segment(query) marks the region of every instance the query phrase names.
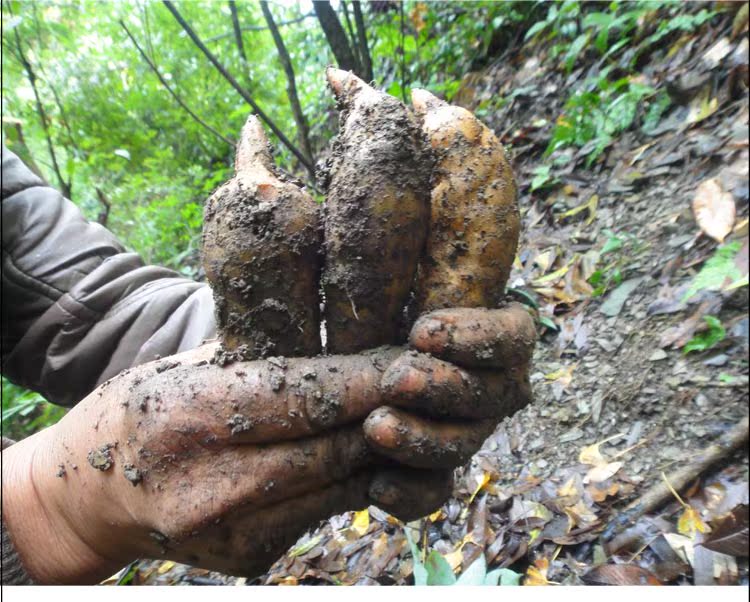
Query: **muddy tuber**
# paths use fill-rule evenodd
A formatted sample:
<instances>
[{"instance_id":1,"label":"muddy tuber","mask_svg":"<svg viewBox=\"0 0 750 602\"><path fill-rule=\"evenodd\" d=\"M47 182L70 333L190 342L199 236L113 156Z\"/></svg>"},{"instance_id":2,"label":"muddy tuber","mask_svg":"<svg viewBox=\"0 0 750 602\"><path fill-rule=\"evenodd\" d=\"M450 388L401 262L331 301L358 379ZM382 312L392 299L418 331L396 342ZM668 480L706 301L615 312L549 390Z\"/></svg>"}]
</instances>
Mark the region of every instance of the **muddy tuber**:
<instances>
[{"instance_id":1,"label":"muddy tuber","mask_svg":"<svg viewBox=\"0 0 750 602\"><path fill-rule=\"evenodd\" d=\"M218 189L207 202L203 230L203 265L214 295L220 337L226 352L239 359L255 359L271 355L312 356L320 352L320 323L318 293L321 258L322 233L318 204L296 184L285 180L276 172L267 139L257 118L252 115L243 127L236 154L234 177Z\"/></svg>"},{"instance_id":2,"label":"muddy tuber","mask_svg":"<svg viewBox=\"0 0 750 602\"><path fill-rule=\"evenodd\" d=\"M498 138L470 112L462 108L449 105L423 90L413 90L412 97L414 108L422 120L422 128L435 155L435 169L431 195L431 218L425 253L420 263L416 291L418 314L448 307L497 307L502 298L518 243L520 219L516 202L516 187L511 169Z\"/></svg>"},{"instance_id":3,"label":"muddy tuber","mask_svg":"<svg viewBox=\"0 0 750 602\"><path fill-rule=\"evenodd\" d=\"M406 107L395 98L372 88L351 73L329 67L327 71L328 81L338 101L341 130L333 144L332 155L322 172L324 185L328 187L326 206L325 239L326 258L323 279L328 350L334 353L347 353L398 342L399 323L410 292L429 223L429 183L432 166L431 157L418 124Z\"/></svg>"}]
</instances>

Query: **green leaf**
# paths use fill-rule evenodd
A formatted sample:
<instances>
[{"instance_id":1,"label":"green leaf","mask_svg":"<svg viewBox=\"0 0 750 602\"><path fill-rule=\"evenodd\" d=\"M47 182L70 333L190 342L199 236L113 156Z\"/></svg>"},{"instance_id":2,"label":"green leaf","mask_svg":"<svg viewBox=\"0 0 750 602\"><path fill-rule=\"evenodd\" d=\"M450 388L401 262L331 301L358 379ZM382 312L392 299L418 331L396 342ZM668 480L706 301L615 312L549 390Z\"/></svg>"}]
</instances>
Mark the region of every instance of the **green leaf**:
<instances>
[{"instance_id":1,"label":"green leaf","mask_svg":"<svg viewBox=\"0 0 750 602\"><path fill-rule=\"evenodd\" d=\"M486 562L483 552L461 575L456 581L454 585L485 585L486 571Z\"/></svg>"},{"instance_id":2,"label":"green leaf","mask_svg":"<svg viewBox=\"0 0 750 602\"><path fill-rule=\"evenodd\" d=\"M539 165L534 171L534 177L531 183L531 191L533 192L553 182L553 178L550 173L551 169L551 165Z\"/></svg>"},{"instance_id":3,"label":"green leaf","mask_svg":"<svg viewBox=\"0 0 750 602\"><path fill-rule=\"evenodd\" d=\"M704 319L708 326L708 330L698 334L691 339L685 346L683 352L687 354L693 351L704 351L710 349L723 340L726 336L726 331L718 318L711 316L704 316Z\"/></svg>"},{"instance_id":4,"label":"green leaf","mask_svg":"<svg viewBox=\"0 0 750 602\"><path fill-rule=\"evenodd\" d=\"M427 585L452 585L456 583L456 578L450 566L443 556L434 549L428 556L425 563L425 568L427 572Z\"/></svg>"},{"instance_id":5,"label":"green leaf","mask_svg":"<svg viewBox=\"0 0 750 602\"><path fill-rule=\"evenodd\" d=\"M523 575L506 568L499 568L487 573L485 580L485 585L517 586L520 585L520 581Z\"/></svg>"},{"instance_id":6,"label":"green leaf","mask_svg":"<svg viewBox=\"0 0 750 602\"><path fill-rule=\"evenodd\" d=\"M548 23L545 21L539 21L532 26L527 32L524 37L524 41L526 41L547 27Z\"/></svg>"},{"instance_id":7,"label":"green leaf","mask_svg":"<svg viewBox=\"0 0 750 602\"><path fill-rule=\"evenodd\" d=\"M428 575L427 569L421 561L421 554L419 549L412 539L409 528L405 528L404 532L412 554L413 572L415 585L420 586L427 585Z\"/></svg>"},{"instance_id":8,"label":"green leaf","mask_svg":"<svg viewBox=\"0 0 750 602\"><path fill-rule=\"evenodd\" d=\"M724 290L736 288L747 284L747 274L743 275L735 263L735 259L741 248L740 241L736 241L717 248L712 257L706 261L700 272L696 276L683 297L683 301L687 301L698 293L704 290Z\"/></svg>"},{"instance_id":9,"label":"green leaf","mask_svg":"<svg viewBox=\"0 0 750 602\"><path fill-rule=\"evenodd\" d=\"M622 248L624 242L623 238L619 237L608 231L605 231L605 233L610 233L601 251L602 255L616 251Z\"/></svg>"},{"instance_id":10,"label":"green leaf","mask_svg":"<svg viewBox=\"0 0 750 602\"><path fill-rule=\"evenodd\" d=\"M547 328L553 331L559 331L559 328L555 322L549 318L545 316L539 316L539 322Z\"/></svg>"}]
</instances>

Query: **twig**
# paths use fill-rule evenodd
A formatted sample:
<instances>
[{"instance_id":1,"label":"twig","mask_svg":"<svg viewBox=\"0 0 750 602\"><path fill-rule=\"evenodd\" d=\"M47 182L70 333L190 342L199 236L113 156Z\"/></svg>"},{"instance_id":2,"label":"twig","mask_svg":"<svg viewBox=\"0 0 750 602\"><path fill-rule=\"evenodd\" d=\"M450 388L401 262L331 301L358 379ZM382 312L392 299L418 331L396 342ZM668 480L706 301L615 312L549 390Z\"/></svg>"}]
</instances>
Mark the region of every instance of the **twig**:
<instances>
[{"instance_id":1,"label":"twig","mask_svg":"<svg viewBox=\"0 0 750 602\"><path fill-rule=\"evenodd\" d=\"M165 88L183 110L188 113L191 118L213 134L234 148L235 143L208 124L192 111L172 88L162 75L158 68L150 58L140 46L133 35L127 27L123 20L119 20L120 24L140 54Z\"/></svg>"},{"instance_id":2,"label":"twig","mask_svg":"<svg viewBox=\"0 0 750 602\"><path fill-rule=\"evenodd\" d=\"M281 27L300 22L316 15L313 13L308 13L287 21L276 23L277 27ZM206 39L206 43L212 43L231 36L235 35L235 31L231 31L216 35ZM269 28L266 26L254 26L244 26L240 28L244 32L250 32L263 31Z\"/></svg>"},{"instance_id":3,"label":"twig","mask_svg":"<svg viewBox=\"0 0 750 602\"><path fill-rule=\"evenodd\" d=\"M261 0L260 5L265 19L268 25L278 52L279 59L285 72L287 81L287 93L299 133L298 138L303 151L312 164L314 164L314 158L309 139L309 127L300 103L297 91L294 71L290 55L277 28L267 1ZM315 180L314 170L308 170L311 180Z\"/></svg>"},{"instance_id":4,"label":"twig","mask_svg":"<svg viewBox=\"0 0 750 602\"><path fill-rule=\"evenodd\" d=\"M16 58L20 61L28 79L35 97L36 107L44 132L49 154L51 158L53 170L58 180L61 191L66 198L71 199L72 195L72 183L70 179L66 182L62 174L52 140L49 123L49 118L42 102L36 83L38 79L32 66L24 54L17 27L13 30L16 46L17 54ZM8 4L9 13L13 14L12 10Z\"/></svg>"},{"instance_id":5,"label":"twig","mask_svg":"<svg viewBox=\"0 0 750 602\"><path fill-rule=\"evenodd\" d=\"M352 51L359 65L363 67L363 62L362 62L357 41L350 17L347 2L342 0L341 5L344 14L346 26L350 37Z\"/></svg>"},{"instance_id":6,"label":"twig","mask_svg":"<svg viewBox=\"0 0 750 602\"><path fill-rule=\"evenodd\" d=\"M103 206L103 210L99 214L97 220L102 226L106 226L111 208L111 203L102 190L98 186L95 189L98 199Z\"/></svg>"},{"instance_id":7,"label":"twig","mask_svg":"<svg viewBox=\"0 0 750 602\"><path fill-rule=\"evenodd\" d=\"M404 4L403 0L399 3L400 21L400 43L401 65L401 93L403 102L407 104L406 91L406 70L405 47L405 29L404 8Z\"/></svg>"},{"instance_id":8,"label":"twig","mask_svg":"<svg viewBox=\"0 0 750 602\"><path fill-rule=\"evenodd\" d=\"M748 442L749 423L747 416L715 443L709 445L688 465L671 473L666 480L677 492L683 490L693 481L713 466L724 459L737 449L745 447ZM631 522L644 515L658 509L673 498L672 490L663 480L648 489L637 499L626 507L623 514L628 516ZM627 531L615 537L607 544L607 550L610 555L630 546L638 537L638 533Z\"/></svg>"},{"instance_id":9,"label":"twig","mask_svg":"<svg viewBox=\"0 0 750 602\"><path fill-rule=\"evenodd\" d=\"M163 3L193 42L209 60L219 72L253 109L260 119L264 121L278 138L309 171L315 168L304 155L285 135L280 129L260 107L250 95L224 67L205 45L182 16L170 0L163 0Z\"/></svg>"},{"instance_id":10,"label":"twig","mask_svg":"<svg viewBox=\"0 0 750 602\"><path fill-rule=\"evenodd\" d=\"M242 61L243 65L247 66L247 59L242 38L242 34L235 0L229 0L229 5L235 39Z\"/></svg>"},{"instance_id":11,"label":"twig","mask_svg":"<svg viewBox=\"0 0 750 602\"><path fill-rule=\"evenodd\" d=\"M374 78L371 56L368 45L364 20L359 1L355 0L352 3L357 31L357 35L359 48L359 52L362 64L364 70L363 77L366 81L371 82Z\"/></svg>"}]
</instances>

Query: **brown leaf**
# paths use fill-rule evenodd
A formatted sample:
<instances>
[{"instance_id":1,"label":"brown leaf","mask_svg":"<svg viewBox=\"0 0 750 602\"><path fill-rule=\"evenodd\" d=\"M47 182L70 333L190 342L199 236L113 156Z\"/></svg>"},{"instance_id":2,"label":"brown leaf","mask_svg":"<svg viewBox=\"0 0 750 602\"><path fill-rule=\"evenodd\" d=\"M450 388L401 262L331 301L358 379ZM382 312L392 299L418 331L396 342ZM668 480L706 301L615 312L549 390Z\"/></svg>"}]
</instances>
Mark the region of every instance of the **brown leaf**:
<instances>
[{"instance_id":1,"label":"brown leaf","mask_svg":"<svg viewBox=\"0 0 750 602\"><path fill-rule=\"evenodd\" d=\"M716 241L723 242L725 238L732 230L734 224L736 212L735 202L731 193L724 191L719 182L715 177L701 183L698 187L692 205L696 221L701 230Z\"/></svg>"},{"instance_id":2,"label":"brown leaf","mask_svg":"<svg viewBox=\"0 0 750 602\"><path fill-rule=\"evenodd\" d=\"M661 582L650 572L638 566L622 564L623 565L601 565L592 569L582 576L582 579L585 583L595 585L661 585Z\"/></svg>"},{"instance_id":3,"label":"brown leaf","mask_svg":"<svg viewBox=\"0 0 750 602\"><path fill-rule=\"evenodd\" d=\"M709 550L733 556L748 557L749 536L748 505L742 504L733 509L727 516L717 521L712 533L708 535L701 545Z\"/></svg>"}]
</instances>

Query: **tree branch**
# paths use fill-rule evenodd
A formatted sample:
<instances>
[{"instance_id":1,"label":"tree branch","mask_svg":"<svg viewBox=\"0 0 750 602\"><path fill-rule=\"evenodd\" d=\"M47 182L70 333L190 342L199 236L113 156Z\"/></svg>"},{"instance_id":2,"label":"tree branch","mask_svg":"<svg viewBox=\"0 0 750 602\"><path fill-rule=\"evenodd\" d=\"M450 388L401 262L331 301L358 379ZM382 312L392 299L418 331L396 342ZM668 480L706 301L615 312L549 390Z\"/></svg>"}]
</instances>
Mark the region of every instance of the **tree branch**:
<instances>
[{"instance_id":1,"label":"tree branch","mask_svg":"<svg viewBox=\"0 0 750 602\"><path fill-rule=\"evenodd\" d=\"M300 103L297 91L294 71L291 59L283 40L274 21L273 16L267 1L261 0L260 4L263 14L273 38L279 55L279 59L286 74L287 80L287 92L295 121L299 131L299 141L305 154L312 164L314 164L314 158L309 139L309 127ZM310 171L310 175L313 181L315 176L314 171Z\"/></svg>"},{"instance_id":2,"label":"tree branch","mask_svg":"<svg viewBox=\"0 0 750 602\"><path fill-rule=\"evenodd\" d=\"M371 82L374 77L371 55L369 50L366 33L366 29L363 16L361 9L361 2L355 0L352 2L357 30L360 57L364 71L363 76L366 81Z\"/></svg>"},{"instance_id":3,"label":"tree branch","mask_svg":"<svg viewBox=\"0 0 750 602\"><path fill-rule=\"evenodd\" d=\"M95 187L95 189L98 199L103 206L102 210L99 214L97 220L99 224L106 227L111 208L111 203L107 197L104 193L99 187Z\"/></svg>"},{"instance_id":4,"label":"tree branch","mask_svg":"<svg viewBox=\"0 0 750 602\"><path fill-rule=\"evenodd\" d=\"M300 22L308 18L315 17L314 13L309 13L286 21L280 22L276 24L278 28ZM231 36L235 35L234 31L231 31L216 35L206 39L206 43L212 43ZM266 26L258 26L253 25L249 26L242 26L240 31L247 32L263 31L269 28Z\"/></svg>"},{"instance_id":5,"label":"tree branch","mask_svg":"<svg viewBox=\"0 0 750 602\"><path fill-rule=\"evenodd\" d=\"M301 151L294 146L280 129L260 107L250 95L227 71L200 39L170 0L163 0L164 4L193 42L203 53L219 72L253 109L260 119L264 121L279 139L309 171L315 168Z\"/></svg>"},{"instance_id":6,"label":"tree branch","mask_svg":"<svg viewBox=\"0 0 750 602\"><path fill-rule=\"evenodd\" d=\"M242 38L242 34L235 0L228 0L232 21L235 40L244 66L246 66L247 60Z\"/></svg>"},{"instance_id":7,"label":"tree branch","mask_svg":"<svg viewBox=\"0 0 750 602\"><path fill-rule=\"evenodd\" d=\"M126 33L140 54L165 88L183 110L195 121L214 135L234 148L235 143L208 124L192 111L172 88L162 75L155 64L140 46L122 19L119 23Z\"/></svg>"},{"instance_id":8,"label":"tree branch","mask_svg":"<svg viewBox=\"0 0 750 602\"><path fill-rule=\"evenodd\" d=\"M20 60L33 91L35 99L37 112L41 122L44 131L49 154L51 158L53 170L58 181L61 191L66 198L72 199L72 189L71 180L66 181L62 175L52 141L49 123L49 118L43 104L36 84L37 78L32 66L26 57L23 52L21 41L18 32L18 28L13 29L16 46L18 60Z\"/></svg>"},{"instance_id":9,"label":"tree branch","mask_svg":"<svg viewBox=\"0 0 750 602\"><path fill-rule=\"evenodd\" d=\"M313 5L319 21L339 68L348 71L352 71L361 76L362 75L360 66L350 46L345 32L335 12L331 6L329 1L314 0Z\"/></svg>"},{"instance_id":10,"label":"tree branch","mask_svg":"<svg viewBox=\"0 0 750 602\"><path fill-rule=\"evenodd\" d=\"M357 62L361 68L362 64L361 58L359 55L359 49L356 37L349 14L347 3L345 0L341 0L341 6L343 10L346 25L349 36L351 48Z\"/></svg>"}]
</instances>

